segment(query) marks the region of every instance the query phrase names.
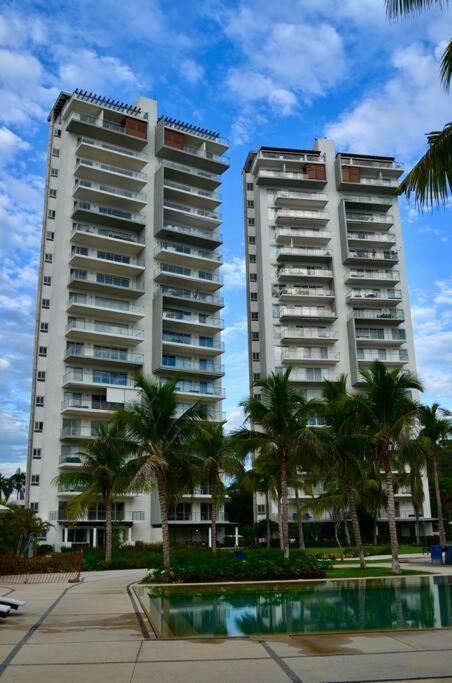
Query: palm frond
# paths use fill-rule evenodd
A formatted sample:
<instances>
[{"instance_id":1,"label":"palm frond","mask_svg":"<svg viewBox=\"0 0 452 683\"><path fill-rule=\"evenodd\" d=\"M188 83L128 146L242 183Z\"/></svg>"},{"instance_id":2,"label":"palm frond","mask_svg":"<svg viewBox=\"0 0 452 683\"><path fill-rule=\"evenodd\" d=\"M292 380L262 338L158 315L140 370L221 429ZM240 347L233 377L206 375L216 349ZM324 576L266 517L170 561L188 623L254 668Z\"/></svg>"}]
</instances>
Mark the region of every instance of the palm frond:
<instances>
[{"instance_id":1,"label":"palm frond","mask_svg":"<svg viewBox=\"0 0 452 683\"><path fill-rule=\"evenodd\" d=\"M386 9L387 15L389 19L395 19L401 16L407 15L429 9L436 6L439 9L446 9L449 4L449 0L385 0Z\"/></svg>"},{"instance_id":2,"label":"palm frond","mask_svg":"<svg viewBox=\"0 0 452 683\"><path fill-rule=\"evenodd\" d=\"M444 90L448 93L450 88L450 84L452 79L452 41L449 41L443 53L440 70L441 80Z\"/></svg>"},{"instance_id":3,"label":"palm frond","mask_svg":"<svg viewBox=\"0 0 452 683\"><path fill-rule=\"evenodd\" d=\"M452 185L452 123L448 123L442 131L428 133L429 149L399 185L398 194L405 194L408 200L414 193L417 207L421 209L436 205L445 204L451 193ZM447 71L444 76L448 85L452 71ZM450 52L452 61L452 48Z\"/></svg>"}]
</instances>

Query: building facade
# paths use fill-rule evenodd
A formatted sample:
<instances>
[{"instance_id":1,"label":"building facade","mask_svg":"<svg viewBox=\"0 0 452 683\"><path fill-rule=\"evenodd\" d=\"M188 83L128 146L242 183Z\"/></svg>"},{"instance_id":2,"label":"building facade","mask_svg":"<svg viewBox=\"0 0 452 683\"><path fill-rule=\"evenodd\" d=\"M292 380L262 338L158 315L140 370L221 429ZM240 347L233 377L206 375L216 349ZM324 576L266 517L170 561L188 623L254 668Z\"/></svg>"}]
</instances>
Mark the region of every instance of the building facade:
<instances>
[{"instance_id":1,"label":"building facade","mask_svg":"<svg viewBox=\"0 0 452 683\"><path fill-rule=\"evenodd\" d=\"M85 520L67 520L64 510L78 490L57 490L52 480L63 469L80 467L79 440L95 437L99 423L108 422L114 408L137 399L133 376L140 370L164 383L179 374L185 378L177 384L180 411L199 401L212 419L222 420L222 330L220 202L221 175L228 167L226 142L216 133L157 114L157 101L142 97L131 106L81 91L60 94L49 116L50 125L37 308L28 461L26 503L54 525L45 540L58 547L65 543L99 545L103 543L105 511L100 503L91 507ZM114 512L115 523L125 529L126 541L156 541L162 538L157 493L117 497ZM171 512L170 529L172 541L207 541L210 516L210 492L202 486Z\"/></svg>"},{"instance_id":2,"label":"building facade","mask_svg":"<svg viewBox=\"0 0 452 683\"><path fill-rule=\"evenodd\" d=\"M347 374L350 389L360 389L360 371L378 358L389 367L416 370L413 340L397 194L398 178L404 171L392 157L336 153L333 140L317 139L312 150L263 147L248 154L243 173L246 257L250 388L256 379L289 366L293 368L291 378L307 398L319 398L323 381ZM396 512L401 535L410 535L414 522L414 510L409 489L399 489L396 499ZM428 485L425 477L424 526L426 533L431 533L431 515ZM265 498L258 495L255 502L255 519L260 520L266 517ZM296 519L295 492L291 489L289 515ZM319 521L311 510L304 515L306 521ZM309 499L300 491L301 502L309 508ZM272 504L271 516L277 516L276 502ZM380 520L384 522L386 513L382 509ZM329 521L329 514L319 519Z\"/></svg>"}]
</instances>

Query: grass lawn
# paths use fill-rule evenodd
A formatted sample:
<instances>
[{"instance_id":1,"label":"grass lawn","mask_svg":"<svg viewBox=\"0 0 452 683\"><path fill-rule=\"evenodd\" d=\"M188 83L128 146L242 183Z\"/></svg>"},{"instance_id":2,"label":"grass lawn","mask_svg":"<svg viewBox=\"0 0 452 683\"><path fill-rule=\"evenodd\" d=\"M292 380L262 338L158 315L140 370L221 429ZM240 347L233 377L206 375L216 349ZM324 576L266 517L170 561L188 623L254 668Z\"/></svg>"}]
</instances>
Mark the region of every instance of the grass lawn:
<instances>
[{"instance_id":1,"label":"grass lawn","mask_svg":"<svg viewBox=\"0 0 452 683\"><path fill-rule=\"evenodd\" d=\"M394 576L390 568L382 567L367 567L363 570L359 568L352 568L340 567L342 568L327 570L326 573L327 578L332 579L374 577ZM401 575L419 575L427 573L423 571L422 572L414 570L402 570Z\"/></svg>"},{"instance_id":2,"label":"grass lawn","mask_svg":"<svg viewBox=\"0 0 452 683\"><path fill-rule=\"evenodd\" d=\"M339 548L336 546L322 548L320 547L315 547L307 548L306 551L309 554L317 554L317 555L334 553L335 554L340 554ZM386 554L391 555L390 546L386 545L381 546L365 546L365 550L371 552L372 555L381 555ZM410 545L399 545L399 554L422 553L422 546ZM355 546L343 547L343 553L356 552Z\"/></svg>"}]
</instances>

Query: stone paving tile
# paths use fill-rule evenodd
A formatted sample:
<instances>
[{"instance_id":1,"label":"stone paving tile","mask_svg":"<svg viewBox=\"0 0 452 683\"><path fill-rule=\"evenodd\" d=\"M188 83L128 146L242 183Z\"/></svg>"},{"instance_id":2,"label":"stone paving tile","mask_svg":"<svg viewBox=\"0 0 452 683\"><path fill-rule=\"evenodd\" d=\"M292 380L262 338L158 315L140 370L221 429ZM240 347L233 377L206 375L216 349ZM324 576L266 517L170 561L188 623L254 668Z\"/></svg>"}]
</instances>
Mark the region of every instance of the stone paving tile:
<instances>
[{"instance_id":1,"label":"stone paving tile","mask_svg":"<svg viewBox=\"0 0 452 683\"><path fill-rule=\"evenodd\" d=\"M82 663L135 662L141 645L140 641L117 641L109 642L57 643L26 644L12 661L12 665L23 664L75 664Z\"/></svg>"},{"instance_id":2,"label":"stone paving tile","mask_svg":"<svg viewBox=\"0 0 452 683\"><path fill-rule=\"evenodd\" d=\"M100 615L60 616L51 614L31 637L30 642L34 643L51 642L79 642L119 640L126 640L142 639L142 634L134 612L116 614Z\"/></svg>"},{"instance_id":3,"label":"stone paving tile","mask_svg":"<svg viewBox=\"0 0 452 683\"><path fill-rule=\"evenodd\" d=\"M206 639L201 641L189 640L166 641L162 640L143 642L138 659L139 662L189 660L228 659L235 660L243 658L256 658L263 659L270 658L268 654L258 642L233 638L235 639L222 640Z\"/></svg>"},{"instance_id":4,"label":"stone paving tile","mask_svg":"<svg viewBox=\"0 0 452 683\"><path fill-rule=\"evenodd\" d=\"M273 639L271 637L265 638L277 655L282 657L298 655L304 656L342 654L355 654L410 651L415 649L408 644L395 639L389 635L373 634L330 634L324 635L289 636Z\"/></svg>"},{"instance_id":5,"label":"stone paving tile","mask_svg":"<svg viewBox=\"0 0 452 683\"><path fill-rule=\"evenodd\" d=\"M130 611L131 607L130 600L127 595L110 600L103 600L96 597L91 598L87 596L79 597L63 598L55 607L52 611L52 615L58 616L71 615L83 615L96 614L101 615L119 613L126 613Z\"/></svg>"},{"instance_id":6,"label":"stone paving tile","mask_svg":"<svg viewBox=\"0 0 452 683\"><path fill-rule=\"evenodd\" d=\"M351 655L320 657L300 657L283 659L287 664L305 683L346 682L360 681L401 680L413 678L434 677L448 677L451 672L451 658L450 653L431 652L417 652L413 651L409 653L391 653L379 655L374 654L362 655Z\"/></svg>"},{"instance_id":7,"label":"stone paving tile","mask_svg":"<svg viewBox=\"0 0 452 683\"><path fill-rule=\"evenodd\" d=\"M187 664L183 662L159 663L138 663L135 668L132 683L149 683L154 680L160 683L211 683L216 680L220 683L288 683L289 679L272 659L265 660L247 660L204 662L191 662Z\"/></svg>"},{"instance_id":8,"label":"stone paving tile","mask_svg":"<svg viewBox=\"0 0 452 683\"><path fill-rule=\"evenodd\" d=\"M422 650L433 650L450 649L452 652L452 628L448 628L450 629L414 631L404 631L393 634L394 638L415 648Z\"/></svg>"},{"instance_id":9,"label":"stone paving tile","mask_svg":"<svg viewBox=\"0 0 452 683\"><path fill-rule=\"evenodd\" d=\"M116 664L61 665L37 666L9 666L2 677L2 683L49 683L49 681L56 680L60 683L80 683L80 681L88 681L94 683L130 683L135 664ZM152 676L151 672L148 673L148 681L150 681Z\"/></svg>"}]
</instances>

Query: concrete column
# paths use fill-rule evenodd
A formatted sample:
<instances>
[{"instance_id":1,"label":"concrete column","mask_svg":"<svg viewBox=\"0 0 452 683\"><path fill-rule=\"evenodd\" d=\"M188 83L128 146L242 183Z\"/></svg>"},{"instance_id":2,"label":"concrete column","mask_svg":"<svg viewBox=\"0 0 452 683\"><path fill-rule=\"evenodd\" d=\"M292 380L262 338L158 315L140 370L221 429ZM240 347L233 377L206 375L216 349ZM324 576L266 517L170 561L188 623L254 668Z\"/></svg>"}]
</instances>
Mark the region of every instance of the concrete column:
<instances>
[{"instance_id":1,"label":"concrete column","mask_svg":"<svg viewBox=\"0 0 452 683\"><path fill-rule=\"evenodd\" d=\"M238 526L235 526L235 547L239 547L239 530Z\"/></svg>"},{"instance_id":2,"label":"concrete column","mask_svg":"<svg viewBox=\"0 0 452 683\"><path fill-rule=\"evenodd\" d=\"M68 529L67 527L63 527L63 543L67 543L68 541Z\"/></svg>"},{"instance_id":3,"label":"concrete column","mask_svg":"<svg viewBox=\"0 0 452 683\"><path fill-rule=\"evenodd\" d=\"M93 528L92 547L95 548L97 547L97 527L93 527Z\"/></svg>"},{"instance_id":4,"label":"concrete column","mask_svg":"<svg viewBox=\"0 0 452 683\"><path fill-rule=\"evenodd\" d=\"M132 543L132 526L128 527L127 541L130 545Z\"/></svg>"},{"instance_id":5,"label":"concrete column","mask_svg":"<svg viewBox=\"0 0 452 683\"><path fill-rule=\"evenodd\" d=\"M208 547L211 548L212 546L212 530L210 525L208 528Z\"/></svg>"}]
</instances>

